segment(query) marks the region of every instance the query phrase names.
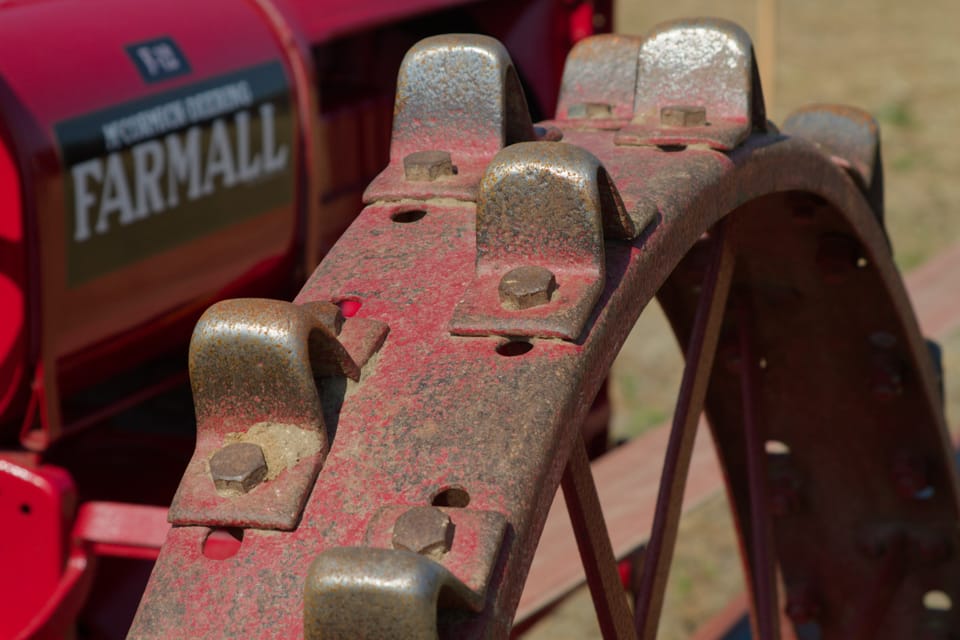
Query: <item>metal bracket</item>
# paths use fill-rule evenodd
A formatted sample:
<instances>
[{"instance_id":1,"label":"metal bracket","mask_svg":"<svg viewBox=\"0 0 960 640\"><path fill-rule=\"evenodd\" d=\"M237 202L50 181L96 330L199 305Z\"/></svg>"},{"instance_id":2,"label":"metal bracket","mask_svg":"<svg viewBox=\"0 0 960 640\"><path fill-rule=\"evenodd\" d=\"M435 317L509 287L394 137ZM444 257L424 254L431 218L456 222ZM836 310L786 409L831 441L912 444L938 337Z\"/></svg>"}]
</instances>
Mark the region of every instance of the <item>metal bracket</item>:
<instances>
[{"instance_id":1,"label":"metal bracket","mask_svg":"<svg viewBox=\"0 0 960 640\"><path fill-rule=\"evenodd\" d=\"M664 24L645 39L640 49L633 122L616 134L615 143L622 145L707 145L712 148L725 151L733 149L754 130L765 131L766 123L762 92L751 40L745 31L734 23L719 19L677 21Z\"/></svg>"},{"instance_id":2,"label":"metal bracket","mask_svg":"<svg viewBox=\"0 0 960 640\"><path fill-rule=\"evenodd\" d=\"M305 501L328 450L322 405L314 377L337 375L358 380L360 369L336 335L339 322L331 322L327 303L301 306L274 300L244 299L218 302L201 317L190 344L190 373L197 418L197 445L172 504L168 520L175 525L195 524L289 530L295 527ZM262 453L254 478L232 483L243 486L242 492L225 492L222 485L218 491L211 473L211 459L229 446L244 443L248 452L258 447ZM256 466L247 459L239 462Z\"/></svg>"},{"instance_id":3,"label":"metal bracket","mask_svg":"<svg viewBox=\"0 0 960 640\"><path fill-rule=\"evenodd\" d=\"M403 515L417 509L435 509L448 517L454 530L451 547L437 560L469 589L481 596L485 595L490 576L499 555L506 528L506 517L499 512L457 508L414 507L402 505L389 505L381 508L369 522L364 541L365 545L374 548L396 548L396 524Z\"/></svg>"},{"instance_id":4,"label":"metal bracket","mask_svg":"<svg viewBox=\"0 0 960 640\"><path fill-rule=\"evenodd\" d=\"M585 39L575 45L568 56L564 70L557 111L557 119L562 121L562 128L612 130L619 129L633 117L640 47L643 41L640 37L605 34Z\"/></svg>"},{"instance_id":5,"label":"metal bracket","mask_svg":"<svg viewBox=\"0 0 960 640\"><path fill-rule=\"evenodd\" d=\"M879 126L875 119L867 112L854 107L839 105L817 105L803 106L787 117L780 129L783 133L808 139L822 149L834 163L847 171L861 189L882 225L884 209L883 178Z\"/></svg>"},{"instance_id":6,"label":"metal bracket","mask_svg":"<svg viewBox=\"0 0 960 640\"><path fill-rule=\"evenodd\" d=\"M506 49L496 39L478 35L447 35L426 38L413 47L404 58L399 73L389 164L363 194L367 204L381 200L448 198L472 201L476 199L478 184L487 164L499 150L513 143L536 139L521 84Z\"/></svg>"},{"instance_id":7,"label":"metal bracket","mask_svg":"<svg viewBox=\"0 0 960 640\"><path fill-rule=\"evenodd\" d=\"M320 554L311 565L307 577L304 598L304 637L310 640L375 640L383 638L438 639L438 608L455 608L480 611L485 599L465 585L440 564L410 551L356 547L331 548Z\"/></svg>"},{"instance_id":8,"label":"metal bracket","mask_svg":"<svg viewBox=\"0 0 960 640\"><path fill-rule=\"evenodd\" d=\"M580 147L558 142L519 143L498 153L483 176L477 208L477 246L475 278L456 307L450 325L451 334L460 335L492 335L578 339L603 289L605 273L604 237L632 239L641 229L627 213L616 187L597 158Z\"/></svg>"}]
</instances>

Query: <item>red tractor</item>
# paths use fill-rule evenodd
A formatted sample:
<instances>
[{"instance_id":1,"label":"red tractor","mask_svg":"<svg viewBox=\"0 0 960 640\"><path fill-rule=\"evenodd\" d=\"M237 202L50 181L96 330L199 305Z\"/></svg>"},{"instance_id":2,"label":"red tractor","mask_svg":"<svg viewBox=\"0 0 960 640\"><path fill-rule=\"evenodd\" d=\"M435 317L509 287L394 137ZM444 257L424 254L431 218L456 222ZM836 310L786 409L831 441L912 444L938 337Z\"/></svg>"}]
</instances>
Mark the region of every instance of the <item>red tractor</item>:
<instances>
[{"instance_id":1,"label":"red tractor","mask_svg":"<svg viewBox=\"0 0 960 640\"><path fill-rule=\"evenodd\" d=\"M452 31L493 34L511 48L529 104L542 115L552 113L565 55L573 42L611 25L610 3L551 0L462 2L458 0L360 1L346 3L273 0L186 2L54 2L39 0L3 3L0 7L0 447L0 563L1 637L63 637L78 629L80 638L119 637L125 630L166 530L166 509L193 450L194 417L186 388L186 345L198 317L213 302L229 297L262 296L289 299L359 211L363 188L387 164L396 74L406 49L425 36Z\"/></svg>"}]
</instances>

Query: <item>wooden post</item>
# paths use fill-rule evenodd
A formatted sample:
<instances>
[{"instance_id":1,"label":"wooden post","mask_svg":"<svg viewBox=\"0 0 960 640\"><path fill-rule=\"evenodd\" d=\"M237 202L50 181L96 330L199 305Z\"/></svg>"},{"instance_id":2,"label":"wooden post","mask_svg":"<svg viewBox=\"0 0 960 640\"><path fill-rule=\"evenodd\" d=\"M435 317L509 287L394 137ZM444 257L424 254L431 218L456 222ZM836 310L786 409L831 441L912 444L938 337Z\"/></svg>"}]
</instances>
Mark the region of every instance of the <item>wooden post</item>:
<instances>
[{"instance_id":1,"label":"wooden post","mask_svg":"<svg viewBox=\"0 0 960 640\"><path fill-rule=\"evenodd\" d=\"M777 6L778 0L757 0L756 53L767 111L768 115L772 112L775 104L776 90L776 54Z\"/></svg>"}]
</instances>

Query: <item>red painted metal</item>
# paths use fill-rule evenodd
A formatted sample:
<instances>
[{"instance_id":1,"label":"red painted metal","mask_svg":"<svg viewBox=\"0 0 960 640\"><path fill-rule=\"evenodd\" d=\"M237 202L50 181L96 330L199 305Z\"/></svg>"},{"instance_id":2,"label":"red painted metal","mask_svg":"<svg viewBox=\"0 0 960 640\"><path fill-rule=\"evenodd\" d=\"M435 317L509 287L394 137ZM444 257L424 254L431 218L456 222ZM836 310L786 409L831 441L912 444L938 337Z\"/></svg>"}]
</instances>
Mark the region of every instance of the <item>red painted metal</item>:
<instances>
[{"instance_id":1,"label":"red painted metal","mask_svg":"<svg viewBox=\"0 0 960 640\"><path fill-rule=\"evenodd\" d=\"M25 280L26 258L24 247L23 218L18 215L0 215L0 309L4 310L0 317L0 416L4 415L23 401L22 379L27 375L27 302L25 294ZM0 211L19 212L22 207L22 201L19 172L8 145L4 127L0 124Z\"/></svg>"},{"instance_id":2,"label":"red painted metal","mask_svg":"<svg viewBox=\"0 0 960 640\"><path fill-rule=\"evenodd\" d=\"M76 506L74 486L68 472L53 466L32 467L0 458L0 511L3 523L3 543L0 547L0 566L4 566L4 579L0 581L0 598L4 603L4 615L0 617L0 636L12 637L29 630L26 637L53 637L64 632L81 605L84 593L89 586L88 556L87 551L71 546L70 526Z\"/></svg>"},{"instance_id":3,"label":"red painted metal","mask_svg":"<svg viewBox=\"0 0 960 640\"><path fill-rule=\"evenodd\" d=\"M168 477L183 470L177 434L138 438L106 426L121 411L143 411L144 401L178 387L183 367L153 360L160 353L176 361L198 316L214 300L242 295L288 296L357 212L362 188L386 161L394 72L406 43L436 30L487 29L522 45L523 77L541 107L551 110L564 55L573 38L585 37L592 4L548 1L462 3L458 1L341 4L259 0L188 7L183 3L126 3L100 0L94 4L4 3L0 45L0 223L0 308L0 441L13 449L0 452L3 459L17 459L22 446L44 453L33 461L54 460L82 480L79 493L86 498L118 498L161 504L169 502ZM68 162L55 137L57 123L171 92L264 61L276 61L283 70L292 107L291 165L297 165L290 202L269 212L260 228L244 222L195 242L185 236L180 246L75 287L64 281L64 219L71 218ZM83 554L152 559L159 529L137 519L141 510L158 517L158 507L100 501L81 511L74 537L85 542ZM140 75L124 47L159 36L174 39L191 72L152 83ZM387 333L383 324L361 318L347 324L342 340L365 361ZM65 589L63 601L50 600L33 629L61 629L73 620L85 590ZM112 638L125 631L109 597L95 594L84 623ZM134 593L142 563L127 571L112 561L104 562L110 583L96 588ZM89 584L90 567L82 554L60 567L64 582L82 576L81 586ZM237 541L225 530L203 548L222 557L237 549ZM181 412L171 419L170 431L180 435L193 421ZM3 547L16 550L23 541L15 534L0 536ZM350 317L363 301L344 298L338 301ZM45 50L43 64L20 54L27 50ZM51 582L38 572L38 589L48 592ZM387 43L367 56L368 43ZM158 456L145 455L151 445Z\"/></svg>"},{"instance_id":4,"label":"red painted metal","mask_svg":"<svg viewBox=\"0 0 960 640\"><path fill-rule=\"evenodd\" d=\"M154 506L92 501L81 505L74 523L72 534L74 539L87 545L93 555L146 559L155 559L170 526L167 521L167 508Z\"/></svg>"},{"instance_id":5,"label":"red painted metal","mask_svg":"<svg viewBox=\"0 0 960 640\"><path fill-rule=\"evenodd\" d=\"M495 199L493 169L530 176L533 189L512 191L510 206L520 211L536 206L542 166L581 185L559 207L569 211L600 200L604 173L583 180L574 156L551 143L524 142L431 188L405 177L402 159L450 140L436 134L484 117L523 132L529 121L512 106L509 86L495 47L443 38L421 46L406 61L400 95L419 105L445 106L436 121L411 121L396 138L406 145L367 194L369 203L294 301L298 305L349 299L363 302L355 316L387 324L391 332L353 384L338 376L320 378L320 389L334 389L335 425L325 422L328 451L295 527L285 532L248 527L234 556L215 561L202 556L203 541L228 520L173 527L165 542L131 633L138 637L264 635L338 638L379 637L392 628L412 637L500 637L507 634L550 503L579 440L578 428L628 331L645 305L658 294L681 343L699 362L687 375L702 394L738 522L754 607L766 630L778 625L772 579L778 571L788 594L786 610L802 616L827 639L847 637L859 614L849 605L890 572L876 553L907 537L907 573L885 611L876 638L914 637L931 623L921 597L933 587L951 593L958 570L955 533L960 517L957 482L930 356L920 334L876 214L861 185L810 141L768 132L749 46L732 48L748 111L728 153L704 144L665 149L565 115L550 124L598 159L629 212L652 213L650 226L635 238L603 237L603 290L576 339L455 335L449 322L475 279L483 226L477 222L482 203ZM475 553L471 535L460 550L455 530L447 552L425 555L373 545L368 532L383 516L433 506L455 515L501 514L506 526L488 531L499 552ZM730 289L751 301L746 318L713 304L709 327L722 344L743 332L756 347L754 378L709 363L713 352L695 320L712 293L703 283L703 234L722 221L732 226ZM709 73L716 59L685 50L668 101L720 113L729 76ZM931 489L905 498L887 468L907 448L925 461ZM675 29L689 48L731 38L727 23L696 22L656 32L666 41ZM784 477L797 496L770 524L758 485L779 486ZM232 394L229 416L261 411L255 395ZM878 391L873 383L880 361L893 364L899 385ZM290 499L290 490L269 479L247 493ZM485 74L434 82L437 68L485 70ZM680 402L684 441L701 402ZM852 258L820 260L842 235ZM467 580L462 553L470 554L480 580ZM790 453L765 452L765 439L785 443ZM956 624L960 612L938 612L937 624ZM215 483L198 471L183 486ZM411 132L425 130L427 149L416 147ZM771 552L764 551L763 528L772 528ZM229 340L222 349L230 358L242 341ZM683 464L666 481L682 485ZM608 555L594 539L589 555ZM600 576L609 563L588 561ZM682 496L668 491L670 509ZM647 86L641 77L626 94ZM237 423L241 438L253 425ZM536 308L514 310L521 318Z\"/></svg>"}]
</instances>

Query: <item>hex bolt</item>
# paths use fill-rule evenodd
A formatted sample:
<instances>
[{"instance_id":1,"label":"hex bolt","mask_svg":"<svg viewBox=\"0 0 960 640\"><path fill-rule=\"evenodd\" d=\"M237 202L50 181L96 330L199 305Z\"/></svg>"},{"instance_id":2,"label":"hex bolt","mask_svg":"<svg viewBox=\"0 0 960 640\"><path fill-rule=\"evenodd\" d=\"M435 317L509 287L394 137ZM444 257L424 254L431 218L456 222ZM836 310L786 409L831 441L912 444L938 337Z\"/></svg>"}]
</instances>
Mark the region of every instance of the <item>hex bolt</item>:
<instances>
[{"instance_id":1,"label":"hex bolt","mask_svg":"<svg viewBox=\"0 0 960 640\"><path fill-rule=\"evenodd\" d=\"M436 507L414 507L403 513L395 522L392 539L394 549L401 549L439 559L451 549L455 527L448 515Z\"/></svg>"},{"instance_id":2,"label":"hex bolt","mask_svg":"<svg viewBox=\"0 0 960 640\"><path fill-rule=\"evenodd\" d=\"M567 112L568 118L575 119L603 119L612 117L612 105L604 103L581 103L568 106Z\"/></svg>"},{"instance_id":3,"label":"hex bolt","mask_svg":"<svg viewBox=\"0 0 960 640\"><path fill-rule=\"evenodd\" d=\"M510 270L501 279L499 285L499 296L501 304L504 308L511 310L523 310L548 303L557 287L555 276L551 271L545 268L536 266L522 266Z\"/></svg>"},{"instance_id":4,"label":"hex bolt","mask_svg":"<svg viewBox=\"0 0 960 640\"><path fill-rule=\"evenodd\" d=\"M254 443L238 442L225 446L211 457L209 461L210 471L217 491L227 491L243 493L247 493L263 481L267 473L266 461L261 447Z\"/></svg>"},{"instance_id":5,"label":"hex bolt","mask_svg":"<svg viewBox=\"0 0 960 640\"><path fill-rule=\"evenodd\" d=\"M452 163L451 155L448 151L432 150L414 152L404 157L403 161L405 178L410 181L433 181L439 178L452 176L457 173L457 169Z\"/></svg>"},{"instance_id":6,"label":"hex bolt","mask_svg":"<svg viewBox=\"0 0 960 640\"><path fill-rule=\"evenodd\" d=\"M707 124L705 107L688 105L669 105L660 108L660 119L661 125L671 127L691 127L704 126Z\"/></svg>"}]
</instances>

